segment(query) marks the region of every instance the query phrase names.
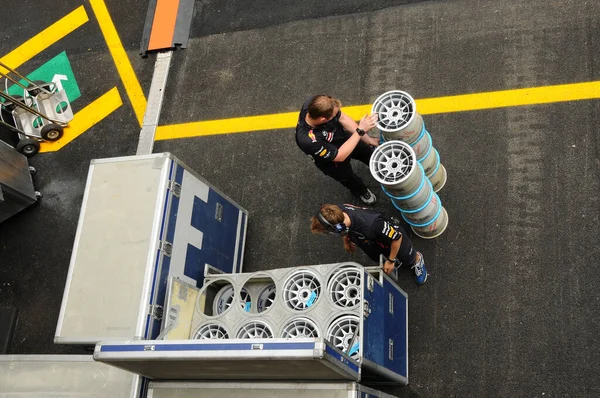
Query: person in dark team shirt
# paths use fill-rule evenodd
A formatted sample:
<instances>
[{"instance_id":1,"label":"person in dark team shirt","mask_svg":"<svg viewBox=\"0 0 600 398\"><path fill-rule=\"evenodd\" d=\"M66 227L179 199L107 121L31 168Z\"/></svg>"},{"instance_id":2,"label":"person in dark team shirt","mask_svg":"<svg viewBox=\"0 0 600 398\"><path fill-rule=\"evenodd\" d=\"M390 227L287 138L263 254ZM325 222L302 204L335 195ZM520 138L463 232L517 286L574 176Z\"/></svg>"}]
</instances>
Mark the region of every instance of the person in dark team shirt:
<instances>
[{"instance_id":1,"label":"person in dark team shirt","mask_svg":"<svg viewBox=\"0 0 600 398\"><path fill-rule=\"evenodd\" d=\"M326 233L337 234L343 236L345 249L350 252L354 252L357 245L374 261L379 262L380 254L386 258L383 268L388 275L397 267L404 264L409 265L414 272L416 284L424 284L427 278L427 272L422 254L414 249L409 238L401 226L396 225L379 212L366 208L345 204L323 204L319 211L311 220L311 232L321 234Z\"/></svg>"},{"instance_id":2,"label":"person in dark team shirt","mask_svg":"<svg viewBox=\"0 0 600 398\"><path fill-rule=\"evenodd\" d=\"M376 197L354 172L350 162L351 158L359 160L368 166L374 147L379 145L379 140L364 134L375 126L377 119L377 114L372 114L361 119L358 124L350 117L341 111L341 103L338 99L324 95L318 95L308 100L302 107L296 129L296 141L301 150L312 157L316 166L325 174L340 182L367 205L373 205L376 201Z\"/></svg>"}]
</instances>

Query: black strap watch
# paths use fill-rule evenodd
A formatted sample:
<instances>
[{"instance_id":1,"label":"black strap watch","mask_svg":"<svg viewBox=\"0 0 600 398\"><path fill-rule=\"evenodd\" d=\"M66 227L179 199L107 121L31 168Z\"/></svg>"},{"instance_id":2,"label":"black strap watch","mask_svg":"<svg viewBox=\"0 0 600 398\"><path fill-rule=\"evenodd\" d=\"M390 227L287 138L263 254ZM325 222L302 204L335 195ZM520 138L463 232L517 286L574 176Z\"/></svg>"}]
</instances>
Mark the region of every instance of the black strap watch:
<instances>
[{"instance_id":1,"label":"black strap watch","mask_svg":"<svg viewBox=\"0 0 600 398\"><path fill-rule=\"evenodd\" d=\"M365 135L366 132L364 132L366 131L357 127L356 131L361 137Z\"/></svg>"}]
</instances>

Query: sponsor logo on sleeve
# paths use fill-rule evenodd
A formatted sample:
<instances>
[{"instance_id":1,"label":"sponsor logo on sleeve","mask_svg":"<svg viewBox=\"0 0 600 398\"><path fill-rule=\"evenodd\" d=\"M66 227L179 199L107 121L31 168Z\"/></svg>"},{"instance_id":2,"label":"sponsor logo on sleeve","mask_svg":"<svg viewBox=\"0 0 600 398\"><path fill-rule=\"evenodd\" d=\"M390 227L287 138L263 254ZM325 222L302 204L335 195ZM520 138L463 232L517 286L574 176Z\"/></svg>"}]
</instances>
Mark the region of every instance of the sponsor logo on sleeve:
<instances>
[{"instance_id":1,"label":"sponsor logo on sleeve","mask_svg":"<svg viewBox=\"0 0 600 398\"><path fill-rule=\"evenodd\" d=\"M313 132L313 130L310 130L308 134L308 135L312 142L316 142L316 138Z\"/></svg>"},{"instance_id":2,"label":"sponsor logo on sleeve","mask_svg":"<svg viewBox=\"0 0 600 398\"><path fill-rule=\"evenodd\" d=\"M383 234L392 239L397 236L398 233L393 226L391 226L388 222L384 222L384 227L382 231Z\"/></svg>"},{"instance_id":3,"label":"sponsor logo on sleeve","mask_svg":"<svg viewBox=\"0 0 600 398\"><path fill-rule=\"evenodd\" d=\"M353 211L356 209L367 209L369 208L357 206L352 204L344 204L346 210Z\"/></svg>"}]
</instances>

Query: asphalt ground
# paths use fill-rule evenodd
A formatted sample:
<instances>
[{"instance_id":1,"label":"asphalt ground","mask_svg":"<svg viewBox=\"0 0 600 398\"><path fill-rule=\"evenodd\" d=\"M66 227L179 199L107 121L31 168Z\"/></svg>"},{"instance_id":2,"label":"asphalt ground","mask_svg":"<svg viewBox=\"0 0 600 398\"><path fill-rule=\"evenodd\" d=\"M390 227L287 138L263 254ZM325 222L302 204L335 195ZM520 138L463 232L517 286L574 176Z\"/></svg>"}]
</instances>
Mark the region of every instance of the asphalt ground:
<instances>
[{"instance_id":1,"label":"asphalt ground","mask_svg":"<svg viewBox=\"0 0 600 398\"><path fill-rule=\"evenodd\" d=\"M400 285L409 295L409 387L394 390L398 396L445 397L591 397L600 395L600 306L598 265L600 166L598 133L600 101L594 99L423 116L448 173L448 183L439 194L451 219L446 233L432 241L414 238L415 247L424 254L430 276L424 287L415 285L408 270L402 270ZM261 2L254 8L243 2L198 2L189 47L174 54L160 125L297 111L306 98L319 92L335 95L346 105L366 105L386 90L401 89L419 99L600 80L600 4L592 1L489 1L461 0L416 2L335 2L324 7L319 3ZM73 106L78 110L114 86L118 89L124 105L60 150L35 156L30 163L37 168L36 187L45 194L42 202L0 225L0 304L20 309L10 354L78 352L74 347L54 346L52 342L90 159L134 154L140 126L88 2L84 5L91 20L22 66L26 73L66 49L83 95ZM336 238L310 235L309 220L321 202L357 202L341 186L320 173L294 144L293 128L246 133L214 135L156 141L155 152L170 151L250 211L244 270L249 271L351 260L370 265L367 256L346 254ZM154 57L139 58L138 51L146 11L144 1L106 1L141 87L147 95ZM35 4L25 4L9 16L0 16L3 26L21 25L2 36L0 54L6 53L81 4L67 0L40 14ZM396 213L363 165L355 168L380 199L375 208L390 214Z\"/></svg>"}]
</instances>

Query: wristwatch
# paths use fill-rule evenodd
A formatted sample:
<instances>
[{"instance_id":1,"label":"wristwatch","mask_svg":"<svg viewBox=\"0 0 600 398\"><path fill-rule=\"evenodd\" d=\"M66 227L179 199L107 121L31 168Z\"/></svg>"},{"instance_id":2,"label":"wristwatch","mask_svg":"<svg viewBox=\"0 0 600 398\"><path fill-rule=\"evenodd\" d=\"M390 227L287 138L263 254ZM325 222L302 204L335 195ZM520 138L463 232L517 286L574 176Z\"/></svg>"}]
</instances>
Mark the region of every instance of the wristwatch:
<instances>
[{"instance_id":1,"label":"wristwatch","mask_svg":"<svg viewBox=\"0 0 600 398\"><path fill-rule=\"evenodd\" d=\"M356 131L361 137L365 135L366 132L363 129L357 128Z\"/></svg>"}]
</instances>

